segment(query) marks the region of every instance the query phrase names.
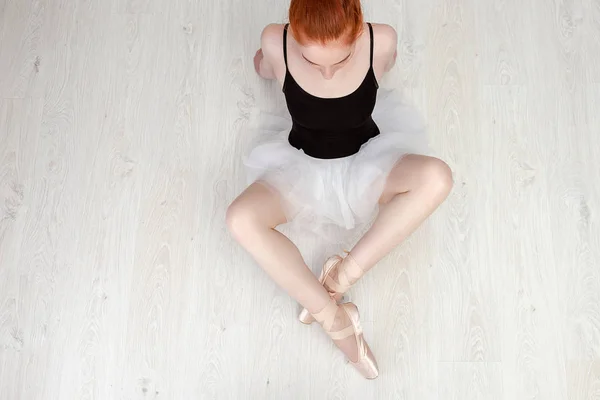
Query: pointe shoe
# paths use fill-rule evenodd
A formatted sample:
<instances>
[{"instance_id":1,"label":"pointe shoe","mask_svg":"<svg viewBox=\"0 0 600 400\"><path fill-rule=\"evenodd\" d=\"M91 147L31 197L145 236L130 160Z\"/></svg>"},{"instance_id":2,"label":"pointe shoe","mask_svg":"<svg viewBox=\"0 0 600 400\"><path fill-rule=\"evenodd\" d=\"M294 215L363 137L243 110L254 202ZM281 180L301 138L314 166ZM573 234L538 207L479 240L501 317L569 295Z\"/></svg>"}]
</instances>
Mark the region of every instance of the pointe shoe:
<instances>
[{"instance_id":1,"label":"pointe shoe","mask_svg":"<svg viewBox=\"0 0 600 400\"><path fill-rule=\"evenodd\" d=\"M328 335L334 340L342 340L354 335L356 341L358 353L355 361L348 359L349 363L355 367L366 379L374 379L378 377L379 372L377 363L371 350L365 340L359 318L358 308L352 303L345 303L338 306L333 298L331 302L321 311L313 316L322 326ZM332 327L334 323L336 314L340 309L347 314L352 324L339 331L332 332Z\"/></svg>"},{"instance_id":2,"label":"pointe shoe","mask_svg":"<svg viewBox=\"0 0 600 400\"><path fill-rule=\"evenodd\" d=\"M319 278L319 282L327 289L331 297L338 302L342 299L344 293L346 293L350 288L364 273L362 269L356 262L349 252L346 251L347 255L345 259L337 255L330 257L325 263ZM305 324L310 324L316 320L313 317L306 308L299 313L299 321ZM338 271L337 282L329 276L334 270L338 268L346 258L349 262L344 265L344 270Z\"/></svg>"}]
</instances>

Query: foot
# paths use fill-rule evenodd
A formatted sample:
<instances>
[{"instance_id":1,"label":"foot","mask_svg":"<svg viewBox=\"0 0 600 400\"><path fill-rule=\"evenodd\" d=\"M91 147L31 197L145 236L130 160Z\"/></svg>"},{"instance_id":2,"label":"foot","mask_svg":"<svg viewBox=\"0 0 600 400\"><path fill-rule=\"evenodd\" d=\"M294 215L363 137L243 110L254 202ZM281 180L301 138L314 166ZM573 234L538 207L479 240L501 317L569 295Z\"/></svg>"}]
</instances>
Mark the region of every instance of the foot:
<instances>
[{"instance_id":1,"label":"foot","mask_svg":"<svg viewBox=\"0 0 600 400\"><path fill-rule=\"evenodd\" d=\"M333 342L346 356L351 362L356 363L358 360L358 346L354 335L352 335L342 339L334 339ZM334 322L330 330L334 332L344 331L345 329L352 328L352 321L346 312L338 305Z\"/></svg>"},{"instance_id":2,"label":"foot","mask_svg":"<svg viewBox=\"0 0 600 400\"><path fill-rule=\"evenodd\" d=\"M337 255L331 257L325 262L320 276L319 281L326 289L330 295L336 302L340 302L347 291L364 273L362 269L348 252L347 256L343 258ZM299 319L303 324L310 324L315 320L308 310L305 308L300 312Z\"/></svg>"},{"instance_id":3,"label":"foot","mask_svg":"<svg viewBox=\"0 0 600 400\"><path fill-rule=\"evenodd\" d=\"M378 375L378 368L374 357L364 338L359 320L358 311L354 304L348 303L337 305L334 299L331 299L327 306L319 312L313 315L315 319L319 322L327 333L333 340L337 347L342 350L353 366L367 379L375 379Z\"/></svg>"}]
</instances>

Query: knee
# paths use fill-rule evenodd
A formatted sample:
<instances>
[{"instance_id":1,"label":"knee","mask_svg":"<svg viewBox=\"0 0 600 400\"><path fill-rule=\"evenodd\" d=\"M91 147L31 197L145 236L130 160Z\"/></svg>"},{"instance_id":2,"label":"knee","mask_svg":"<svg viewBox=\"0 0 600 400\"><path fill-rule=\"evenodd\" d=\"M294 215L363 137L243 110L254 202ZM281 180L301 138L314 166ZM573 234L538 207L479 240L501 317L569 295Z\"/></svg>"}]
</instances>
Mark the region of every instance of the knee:
<instances>
[{"instance_id":1,"label":"knee","mask_svg":"<svg viewBox=\"0 0 600 400\"><path fill-rule=\"evenodd\" d=\"M424 170L424 183L435 193L433 194L441 196L444 198L449 194L453 186L453 175L449 166L442 160L435 158L430 158L426 164Z\"/></svg>"},{"instance_id":2,"label":"knee","mask_svg":"<svg viewBox=\"0 0 600 400\"><path fill-rule=\"evenodd\" d=\"M226 224L232 236L239 242L254 229L255 229L258 223L256 212L249 204L236 200L228 208L226 214Z\"/></svg>"}]
</instances>

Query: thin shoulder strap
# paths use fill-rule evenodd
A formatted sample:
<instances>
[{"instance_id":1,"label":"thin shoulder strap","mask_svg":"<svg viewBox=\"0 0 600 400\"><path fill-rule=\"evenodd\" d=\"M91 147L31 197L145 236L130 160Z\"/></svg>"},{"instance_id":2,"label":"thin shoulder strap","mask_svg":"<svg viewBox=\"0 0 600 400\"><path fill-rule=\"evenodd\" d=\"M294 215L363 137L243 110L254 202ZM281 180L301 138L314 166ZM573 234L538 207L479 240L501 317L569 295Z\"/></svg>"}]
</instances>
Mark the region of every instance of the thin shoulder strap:
<instances>
[{"instance_id":1,"label":"thin shoulder strap","mask_svg":"<svg viewBox=\"0 0 600 400\"><path fill-rule=\"evenodd\" d=\"M369 27L370 35L370 65L372 68L373 64L374 44L374 40L373 29L371 23L367 23Z\"/></svg>"},{"instance_id":2,"label":"thin shoulder strap","mask_svg":"<svg viewBox=\"0 0 600 400\"><path fill-rule=\"evenodd\" d=\"M284 26L283 39L283 47L284 59L286 68L287 70L287 35L289 23Z\"/></svg>"}]
</instances>

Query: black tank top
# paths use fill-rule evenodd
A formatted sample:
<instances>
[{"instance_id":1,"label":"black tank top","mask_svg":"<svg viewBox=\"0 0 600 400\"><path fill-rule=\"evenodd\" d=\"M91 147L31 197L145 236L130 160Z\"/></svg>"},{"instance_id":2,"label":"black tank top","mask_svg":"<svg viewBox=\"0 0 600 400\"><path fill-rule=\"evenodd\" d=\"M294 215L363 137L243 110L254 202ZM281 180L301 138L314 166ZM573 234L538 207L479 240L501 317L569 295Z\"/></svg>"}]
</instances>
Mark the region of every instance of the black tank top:
<instances>
[{"instance_id":1,"label":"black tank top","mask_svg":"<svg viewBox=\"0 0 600 400\"><path fill-rule=\"evenodd\" d=\"M375 106L378 84L373 69L373 28L368 23L370 35L370 67L361 85L351 94L337 98L322 98L314 96L302 89L291 75L287 63L287 24L284 29L283 47L286 70L284 81L283 90L287 105L293 124L288 140L293 147L301 149L309 156L322 159L332 159L346 157L357 153L363 144L379 134L379 130L371 116Z\"/></svg>"}]
</instances>

